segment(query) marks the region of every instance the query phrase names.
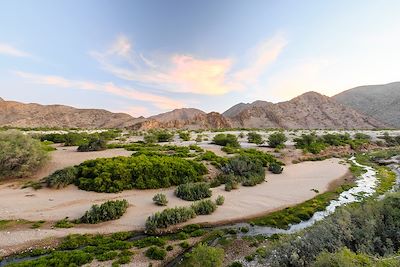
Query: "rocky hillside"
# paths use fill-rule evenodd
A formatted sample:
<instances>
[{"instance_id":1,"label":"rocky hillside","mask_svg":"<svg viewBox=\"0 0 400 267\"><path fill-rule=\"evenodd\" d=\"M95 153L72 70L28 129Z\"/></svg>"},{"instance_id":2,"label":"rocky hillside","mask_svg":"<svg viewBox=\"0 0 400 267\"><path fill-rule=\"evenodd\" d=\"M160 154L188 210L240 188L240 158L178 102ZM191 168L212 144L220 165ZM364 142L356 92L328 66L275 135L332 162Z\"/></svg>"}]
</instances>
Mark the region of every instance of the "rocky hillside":
<instances>
[{"instance_id":1,"label":"rocky hillside","mask_svg":"<svg viewBox=\"0 0 400 267\"><path fill-rule=\"evenodd\" d=\"M8 101L0 100L0 126L27 127L49 127L72 128L121 128L133 124L134 118L127 114L121 113L114 113L100 109L79 109L67 106L59 105L50 105L28 104L12 101Z\"/></svg>"},{"instance_id":2,"label":"rocky hillside","mask_svg":"<svg viewBox=\"0 0 400 267\"><path fill-rule=\"evenodd\" d=\"M400 128L400 82L396 82L383 85L370 85L357 87L343 92L337 95L332 97L338 102L351 107L360 112L375 118L396 128Z\"/></svg>"},{"instance_id":3,"label":"rocky hillside","mask_svg":"<svg viewBox=\"0 0 400 267\"><path fill-rule=\"evenodd\" d=\"M179 109L173 111L154 116L140 122L136 123L129 128L138 130L139 129L145 130L150 129L161 128L168 129L166 128L187 129L202 129L223 128L227 128L231 127L230 122L223 116L219 113L215 112L208 113L195 109Z\"/></svg>"},{"instance_id":4,"label":"rocky hillside","mask_svg":"<svg viewBox=\"0 0 400 267\"><path fill-rule=\"evenodd\" d=\"M335 129L346 128L369 129L379 127L385 127L385 125L377 120L365 115L361 114L353 109L339 103L328 97L315 92L308 92L289 101L274 104L269 102L257 101L250 104L243 104L235 106L224 113L229 119L233 127L260 128L279 128L296 129L300 128L311 129Z\"/></svg>"}]
</instances>

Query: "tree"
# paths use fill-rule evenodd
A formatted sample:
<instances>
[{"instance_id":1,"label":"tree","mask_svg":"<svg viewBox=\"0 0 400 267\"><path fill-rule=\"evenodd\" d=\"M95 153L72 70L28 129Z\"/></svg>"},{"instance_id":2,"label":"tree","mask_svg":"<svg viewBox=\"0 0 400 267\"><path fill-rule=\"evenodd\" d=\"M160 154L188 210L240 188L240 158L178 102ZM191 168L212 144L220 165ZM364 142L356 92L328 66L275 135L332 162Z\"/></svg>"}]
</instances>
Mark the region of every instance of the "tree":
<instances>
[{"instance_id":1,"label":"tree","mask_svg":"<svg viewBox=\"0 0 400 267\"><path fill-rule=\"evenodd\" d=\"M210 247L206 245L201 244L196 247L186 256L184 260L179 266L182 267L218 267L222 266L224 257L224 251L222 248L218 248Z\"/></svg>"},{"instance_id":2,"label":"tree","mask_svg":"<svg viewBox=\"0 0 400 267\"><path fill-rule=\"evenodd\" d=\"M264 143L264 141L261 135L255 132L249 132L248 135L248 142L250 143L254 143L258 145L260 145Z\"/></svg>"},{"instance_id":3,"label":"tree","mask_svg":"<svg viewBox=\"0 0 400 267\"><path fill-rule=\"evenodd\" d=\"M229 134L224 134L220 133L222 134L218 134L213 138L213 142L218 145L223 146L229 146L235 148L241 147L240 146L240 145L236 136L237 135Z\"/></svg>"},{"instance_id":4,"label":"tree","mask_svg":"<svg viewBox=\"0 0 400 267\"><path fill-rule=\"evenodd\" d=\"M48 154L43 145L39 141L34 139L27 135L15 130L9 130L4 132L0 132L0 178L10 177L14 177L18 178L30 175L46 162L48 158Z\"/></svg>"},{"instance_id":5,"label":"tree","mask_svg":"<svg viewBox=\"0 0 400 267\"><path fill-rule=\"evenodd\" d=\"M273 133L269 136L268 141L269 146L273 148L278 148L286 146L284 144L287 140L287 139L284 133L280 132L276 132L274 133Z\"/></svg>"},{"instance_id":6,"label":"tree","mask_svg":"<svg viewBox=\"0 0 400 267\"><path fill-rule=\"evenodd\" d=\"M81 152L98 151L105 150L107 147L107 142L104 140L100 138L90 138L90 140L86 143L80 145L77 149L77 151Z\"/></svg>"}]
</instances>

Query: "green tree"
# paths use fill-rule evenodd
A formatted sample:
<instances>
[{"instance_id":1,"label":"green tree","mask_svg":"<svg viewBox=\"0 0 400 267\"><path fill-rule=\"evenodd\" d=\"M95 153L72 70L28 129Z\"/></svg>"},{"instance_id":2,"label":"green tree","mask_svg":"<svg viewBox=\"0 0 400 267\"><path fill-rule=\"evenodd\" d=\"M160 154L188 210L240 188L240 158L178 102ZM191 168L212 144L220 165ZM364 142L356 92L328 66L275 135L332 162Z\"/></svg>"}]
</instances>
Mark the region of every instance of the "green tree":
<instances>
[{"instance_id":1,"label":"green tree","mask_svg":"<svg viewBox=\"0 0 400 267\"><path fill-rule=\"evenodd\" d=\"M0 132L0 178L13 177L19 178L30 175L45 163L48 159L48 155L46 150L39 140L36 140L27 135L15 130L7 130L9 131Z\"/></svg>"},{"instance_id":2,"label":"green tree","mask_svg":"<svg viewBox=\"0 0 400 267\"><path fill-rule=\"evenodd\" d=\"M273 148L284 147L284 145L287 140L287 139L284 133L280 132L277 132L273 133L269 136L268 141L269 146Z\"/></svg>"},{"instance_id":3,"label":"green tree","mask_svg":"<svg viewBox=\"0 0 400 267\"><path fill-rule=\"evenodd\" d=\"M264 143L264 141L261 135L255 132L249 132L248 135L248 142L250 143L254 143L258 145L260 145Z\"/></svg>"},{"instance_id":4,"label":"green tree","mask_svg":"<svg viewBox=\"0 0 400 267\"><path fill-rule=\"evenodd\" d=\"M240 145L236 136L237 135L229 134L225 134L221 133L214 136L213 141L216 144L222 146L228 146L236 148L240 147Z\"/></svg>"}]
</instances>

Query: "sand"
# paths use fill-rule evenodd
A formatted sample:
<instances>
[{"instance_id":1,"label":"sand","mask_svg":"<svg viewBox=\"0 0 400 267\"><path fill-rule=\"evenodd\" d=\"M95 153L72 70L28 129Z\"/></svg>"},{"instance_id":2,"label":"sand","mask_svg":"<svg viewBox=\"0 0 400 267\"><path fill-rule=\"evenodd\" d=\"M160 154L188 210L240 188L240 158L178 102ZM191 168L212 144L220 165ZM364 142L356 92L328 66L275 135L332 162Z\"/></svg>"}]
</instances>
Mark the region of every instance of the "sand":
<instances>
[{"instance_id":1,"label":"sand","mask_svg":"<svg viewBox=\"0 0 400 267\"><path fill-rule=\"evenodd\" d=\"M91 205L100 203L112 199L126 199L131 204L127 212L121 219L96 225L82 225L67 229L21 229L0 231L0 255L6 255L43 239L53 237L60 237L73 233L107 233L119 231L143 230L146 217L165 208L153 205L152 198L156 192L162 192L167 195L169 202L168 207L181 206L187 206L192 203L174 197L174 188L155 190L130 190L115 194L111 194L81 191L72 185L64 189L58 190L47 188L35 191L30 188L18 189L3 185L0 189L0 219L24 219L32 221L38 220L55 221L68 217L72 219L80 217ZM311 189L316 189L323 193L329 188L330 184L344 176L348 173L348 166L340 163L340 159L329 159L324 161L314 162L305 162L286 166L284 172L278 175L267 173L267 182L253 187L241 187L237 190L226 192L222 186L213 189L213 200L219 195L225 196L225 204L210 216L199 216L187 223L208 223L215 224L252 217L306 201L316 195Z\"/></svg>"}]
</instances>

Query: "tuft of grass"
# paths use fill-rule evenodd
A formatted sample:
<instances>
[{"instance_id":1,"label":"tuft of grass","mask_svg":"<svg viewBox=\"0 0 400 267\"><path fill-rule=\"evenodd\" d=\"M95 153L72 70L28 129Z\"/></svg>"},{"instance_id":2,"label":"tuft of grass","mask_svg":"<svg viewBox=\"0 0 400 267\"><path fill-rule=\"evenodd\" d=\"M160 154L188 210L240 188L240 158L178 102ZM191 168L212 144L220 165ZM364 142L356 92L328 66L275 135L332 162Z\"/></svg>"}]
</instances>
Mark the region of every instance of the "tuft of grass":
<instances>
[{"instance_id":1,"label":"tuft of grass","mask_svg":"<svg viewBox=\"0 0 400 267\"><path fill-rule=\"evenodd\" d=\"M74 224L67 219L69 218L65 218L61 220L56 222L54 225L54 227L59 228L70 228L74 227Z\"/></svg>"}]
</instances>

